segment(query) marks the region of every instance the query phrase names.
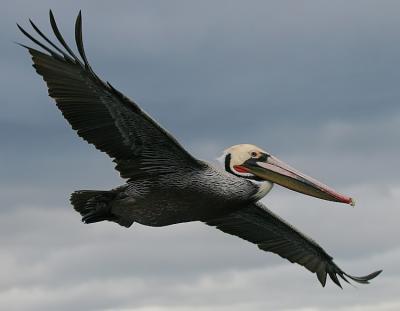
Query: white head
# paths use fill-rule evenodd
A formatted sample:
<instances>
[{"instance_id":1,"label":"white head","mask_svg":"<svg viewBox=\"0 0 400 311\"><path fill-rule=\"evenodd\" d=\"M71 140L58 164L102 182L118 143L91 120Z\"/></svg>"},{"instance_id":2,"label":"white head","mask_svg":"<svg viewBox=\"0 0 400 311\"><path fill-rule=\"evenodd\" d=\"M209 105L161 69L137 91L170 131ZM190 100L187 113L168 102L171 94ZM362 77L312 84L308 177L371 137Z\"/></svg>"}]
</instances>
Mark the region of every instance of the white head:
<instances>
[{"instance_id":1,"label":"white head","mask_svg":"<svg viewBox=\"0 0 400 311\"><path fill-rule=\"evenodd\" d=\"M260 194L261 197L267 194L272 187L272 183L276 183L292 190L322 199L346 203L353 205L355 201L351 198L343 195L314 179L296 170L257 146L249 144L240 144L231 147L225 150L222 156L218 159L224 167L227 172L239 177L244 178L255 183L264 185L263 190Z\"/></svg>"},{"instance_id":2,"label":"white head","mask_svg":"<svg viewBox=\"0 0 400 311\"><path fill-rule=\"evenodd\" d=\"M268 154L263 150L255 145L247 144L239 144L230 147L225 150L222 155L218 160L226 171L237 176L246 178L252 180L263 180L258 177L242 167L241 165L252 158L256 158L264 154Z\"/></svg>"}]
</instances>

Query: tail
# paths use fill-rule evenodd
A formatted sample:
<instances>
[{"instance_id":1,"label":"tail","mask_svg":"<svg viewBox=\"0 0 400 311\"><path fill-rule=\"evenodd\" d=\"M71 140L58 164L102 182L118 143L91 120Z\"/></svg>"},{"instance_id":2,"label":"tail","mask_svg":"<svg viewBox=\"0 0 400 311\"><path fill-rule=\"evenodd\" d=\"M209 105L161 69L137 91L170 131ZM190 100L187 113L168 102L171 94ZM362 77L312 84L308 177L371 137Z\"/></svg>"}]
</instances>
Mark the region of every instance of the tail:
<instances>
[{"instance_id":1,"label":"tail","mask_svg":"<svg viewBox=\"0 0 400 311\"><path fill-rule=\"evenodd\" d=\"M112 213L110 202L116 197L116 193L112 191L83 190L72 192L70 199L71 204L73 205L74 209L82 215L82 221L87 224L92 223L98 222L106 220L109 221L113 221L125 226L129 228L126 223L122 224L120 223L121 221L118 216Z\"/></svg>"}]
</instances>

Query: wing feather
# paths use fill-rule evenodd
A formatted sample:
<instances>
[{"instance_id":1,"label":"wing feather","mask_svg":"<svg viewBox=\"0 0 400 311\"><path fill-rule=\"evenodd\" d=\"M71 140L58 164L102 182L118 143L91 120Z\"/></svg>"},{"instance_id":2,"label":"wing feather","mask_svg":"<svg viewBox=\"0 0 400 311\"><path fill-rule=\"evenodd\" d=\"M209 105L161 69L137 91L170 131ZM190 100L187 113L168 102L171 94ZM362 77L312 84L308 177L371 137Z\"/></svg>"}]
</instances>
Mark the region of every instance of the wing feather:
<instances>
[{"instance_id":1,"label":"wing feather","mask_svg":"<svg viewBox=\"0 0 400 311\"><path fill-rule=\"evenodd\" d=\"M57 106L75 131L84 139L113 158L117 168L123 178L136 179L144 176L162 174L184 169L191 169L201 167L201 162L192 157L166 130L161 127L136 104L113 87L110 83L102 81L93 71L87 59L82 38L82 17L80 11L75 24L75 36L77 48L81 59L73 52L64 39L57 25L52 11L50 11L50 23L55 36L62 47L61 49L54 43L30 20L30 24L36 32L48 45L41 42L17 24L23 34L49 54L47 54L36 49L22 45L27 48L32 57L34 67L38 74L42 76L48 87L49 96L55 99Z\"/></svg>"},{"instance_id":2,"label":"wing feather","mask_svg":"<svg viewBox=\"0 0 400 311\"><path fill-rule=\"evenodd\" d=\"M273 213L260 203L254 203L243 209L232 213L223 217L210 220L206 222L208 225L213 226L226 233L237 236L257 245L262 250L275 253L291 262L301 265L313 273L316 273L320 283L325 287L327 275L329 275L331 279L336 285L341 286L338 276L348 283L347 277L356 282L365 284L382 272L377 271L366 276L359 277L351 276L343 271L333 262L333 258L329 255L314 241L297 230L278 216Z\"/></svg>"}]
</instances>

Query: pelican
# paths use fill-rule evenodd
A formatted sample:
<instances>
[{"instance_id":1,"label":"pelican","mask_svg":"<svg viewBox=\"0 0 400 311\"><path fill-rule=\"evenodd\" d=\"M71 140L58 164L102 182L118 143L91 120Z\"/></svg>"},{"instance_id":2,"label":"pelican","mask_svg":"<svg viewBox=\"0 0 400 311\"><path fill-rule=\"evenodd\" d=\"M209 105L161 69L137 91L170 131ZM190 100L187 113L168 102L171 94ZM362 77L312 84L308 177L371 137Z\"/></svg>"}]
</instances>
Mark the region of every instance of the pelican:
<instances>
[{"instance_id":1,"label":"pelican","mask_svg":"<svg viewBox=\"0 0 400 311\"><path fill-rule=\"evenodd\" d=\"M266 151L251 144L240 144L226 149L220 159L222 168L197 159L187 152L174 138L135 103L120 92L109 83L100 79L92 69L85 54L82 36L82 19L80 11L75 22L75 39L79 56L68 46L61 34L50 9L50 23L59 45L54 43L30 20L30 24L42 41L37 39L17 24L22 33L43 50L20 44L30 52L35 70L46 81L49 96L53 98L64 117L80 137L111 157L116 164L116 169L126 183L113 189L104 191L92 190L80 190L71 194L70 201L76 211L81 214L83 222L87 224L103 221L111 221L128 228L135 222L148 226L165 226L184 222L199 221L229 234L237 236L257 245L262 250L274 253L315 273L322 286L326 285L327 274L338 287L342 287L338 277L347 282L352 281L365 284L380 274L382 270L360 277L349 275L335 264L332 257L326 253L322 247L273 213L260 201L271 189L275 183L292 190L317 198L354 205L354 200L299 172Z\"/></svg>"}]
</instances>

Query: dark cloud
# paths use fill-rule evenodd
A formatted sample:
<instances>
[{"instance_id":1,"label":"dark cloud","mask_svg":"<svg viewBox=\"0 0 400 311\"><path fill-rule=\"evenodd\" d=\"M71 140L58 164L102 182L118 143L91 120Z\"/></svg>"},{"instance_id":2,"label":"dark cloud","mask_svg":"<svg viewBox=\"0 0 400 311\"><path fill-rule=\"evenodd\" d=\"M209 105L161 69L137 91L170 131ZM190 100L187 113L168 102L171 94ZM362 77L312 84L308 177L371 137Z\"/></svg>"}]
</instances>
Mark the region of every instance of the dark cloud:
<instances>
[{"instance_id":1,"label":"dark cloud","mask_svg":"<svg viewBox=\"0 0 400 311\"><path fill-rule=\"evenodd\" d=\"M397 292L400 282L398 237L400 188L397 170L400 148L398 142L400 119L398 82L400 77L399 5L396 1L279 1L167 1L119 1L118 5L108 1L86 1L78 6L70 2L36 1L35 5L23 0L7 3L0 23L2 106L0 117L0 196L2 200L0 212L0 305L8 310L214 310L398 310L400 305ZM263 253L250 244L202 225L194 223L155 229L137 225L128 230L109 223L86 226L68 204L68 195L76 189L107 189L122 183L110 160L76 136L48 97L44 83L34 71L27 53L12 41L26 42L15 26L16 21L26 26L30 17L48 33L48 8L53 8L61 29L70 42L73 38L73 23L79 8L83 9L85 42L89 58L98 73L136 101L175 135L194 155L212 160L230 145L246 142L255 143L309 174L358 199L356 209L304 197L277 186L264 202L276 212L318 241L347 272L361 275L383 267L385 273L369 285L356 290L350 287L339 293L331 284L322 290L314 275L273 255Z\"/></svg>"}]
</instances>

